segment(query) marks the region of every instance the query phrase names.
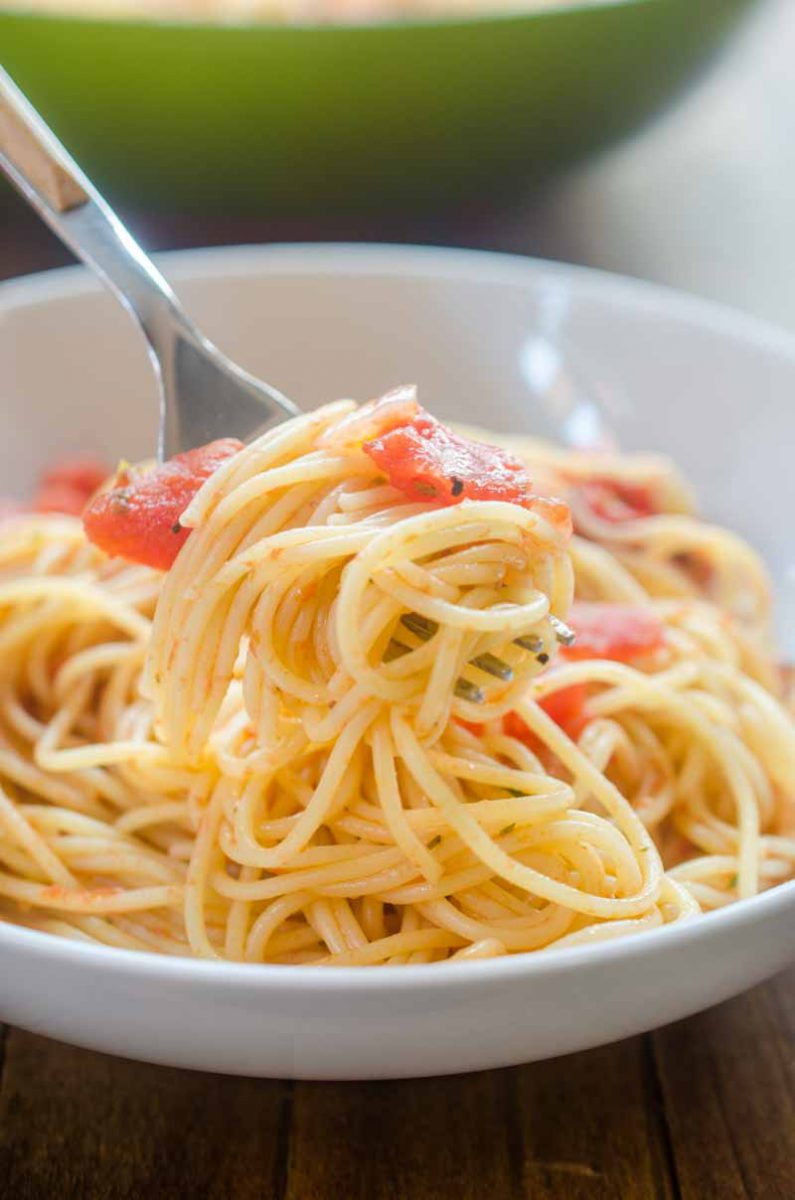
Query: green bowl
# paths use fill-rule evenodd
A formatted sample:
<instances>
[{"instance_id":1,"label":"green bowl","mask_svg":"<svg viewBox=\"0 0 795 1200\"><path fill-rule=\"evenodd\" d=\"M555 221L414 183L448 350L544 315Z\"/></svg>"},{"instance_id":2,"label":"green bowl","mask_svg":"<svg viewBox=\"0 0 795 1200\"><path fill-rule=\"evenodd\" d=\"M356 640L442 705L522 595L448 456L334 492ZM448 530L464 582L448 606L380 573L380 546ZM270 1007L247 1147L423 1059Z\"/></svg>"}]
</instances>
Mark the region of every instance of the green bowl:
<instances>
[{"instance_id":1,"label":"green bowl","mask_svg":"<svg viewBox=\"0 0 795 1200\"><path fill-rule=\"evenodd\" d=\"M0 10L0 59L92 176L116 201L169 210L296 214L429 211L460 203L510 201L554 170L627 131L664 103L754 0L604 0L596 4L563 0L555 8L503 15L354 26L233 26L41 16L8 9Z\"/></svg>"}]
</instances>

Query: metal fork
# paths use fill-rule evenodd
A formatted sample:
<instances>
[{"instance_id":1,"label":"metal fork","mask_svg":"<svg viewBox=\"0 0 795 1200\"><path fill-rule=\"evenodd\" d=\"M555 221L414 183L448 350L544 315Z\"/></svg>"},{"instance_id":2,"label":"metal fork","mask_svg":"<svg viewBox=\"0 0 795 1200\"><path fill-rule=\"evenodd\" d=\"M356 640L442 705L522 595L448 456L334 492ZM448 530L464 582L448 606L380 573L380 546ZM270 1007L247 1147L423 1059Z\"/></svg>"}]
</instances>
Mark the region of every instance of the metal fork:
<instances>
[{"instance_id":1,"label":"metal fork","mask_svg":"<svg viewBox=\"0 0 795 1200\"><path fill-rule=\"evenodd\" d=\"M0 67L0 167L63 242L100 278L137 322L146 340L160 390L159 459L167 458L220 437L236 437L245 442L300 411L297 407L277 390L244 371L221 352L188 317L168 283L10 77ZM514 676L510 665L492 654L480 654L469 665L506 683ZM438 626L411 612L402 619L406 628L424 642L436 634ZM476 704L486 700L481 688L461 677L456 684L457 695ZM516 643L544 664L548 658L538 637L517 637ZM558 641L569 642L574 635L558 621L552 625ZM409 652L411 648L393 637L390 658Z\"/></svg>"},{"instance_id":2,"label":"metal fork","mask_svg":"<svg viewBox=\"0 0 795 1200\"><path fill-rule=\"evenodd\" d=\"M160 391L160 425L157 454L162 459L226 435L246 441L300 411L276 389L248 374L223 354L188 317L168 283L10 77L0 67L0 167L63 242L100 278L137 322L146 340Z\"/></svg>"}]
</instances>

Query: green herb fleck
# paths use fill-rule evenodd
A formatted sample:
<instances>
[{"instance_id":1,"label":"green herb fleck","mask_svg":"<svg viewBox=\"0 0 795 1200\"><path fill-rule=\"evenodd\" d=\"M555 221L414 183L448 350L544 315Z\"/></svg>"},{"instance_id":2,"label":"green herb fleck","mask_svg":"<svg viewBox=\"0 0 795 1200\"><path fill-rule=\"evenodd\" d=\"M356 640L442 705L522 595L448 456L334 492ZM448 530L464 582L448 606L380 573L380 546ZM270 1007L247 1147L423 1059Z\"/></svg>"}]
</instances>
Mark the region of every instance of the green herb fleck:
<instances>
[{"instance_id":1,"label":"green herb fleck","mask_svg":"<svg viewBox=\"0 0 795 1200\"><path fill-rule=\"evenodd\" d=\"M437 493L437 489L435 485L426 481L420 480L414 480L414 490L421 496L431 498L436 497Z\"/></svg>"},{"instance_id":2,"label":"green herb fleck","mask_svg":"<svg viewBox=\"0 0 795 1200\"><path fill-rule=\"evenodd\" d=\"M433 849L441 843L441 835L437 834L428 844L428 849L431 850Z\"/></svg>"},{"instance_id":3,"label":"green herb fleck","mask_svg":"<svg viewBox=\"0 0 795 1200\"><path fill-rule=\"evenodd\" d=\"M113 490L110 494L110 505L111 511L115 514L125 514L129 511L132 493L130 488L125 487L120 489Z\"/></svg>"},{"instance_id":4,"label":"green herb fleck","mask_svg":"<svg viewBox=\"0 0 795 1200\"><path fill-rule=\"evenodd\" d=\"M498 836L506 836L513 832L516 827L516 823L514 822L507 825L502 829L500 831Z\"/></svg>"}]
</instances>

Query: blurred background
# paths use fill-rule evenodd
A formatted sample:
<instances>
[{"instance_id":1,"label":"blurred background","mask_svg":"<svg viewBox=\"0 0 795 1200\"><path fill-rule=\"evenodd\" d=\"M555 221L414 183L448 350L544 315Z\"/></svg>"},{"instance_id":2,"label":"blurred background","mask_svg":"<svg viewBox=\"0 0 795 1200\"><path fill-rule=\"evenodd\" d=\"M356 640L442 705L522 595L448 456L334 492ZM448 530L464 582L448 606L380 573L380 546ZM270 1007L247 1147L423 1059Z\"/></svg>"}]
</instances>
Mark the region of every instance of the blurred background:
<instances>
[{"instance_id":1,"label":"blurred background","mask_svg":"<svg viewBox=\"0 0 795 1200\"><path fill-rule=\"evenodd\" d=\"M343 240L445 244L511 251L573 261L652 279L724 301L795 329L795 291L790 264L795 261L795 0L513 0L337 0L17 0L0 2L0 58L149 249L243 242ZM0 191L1 276L24 273L68 262L65 252L9 189Z\"/></svg>"}]
</instances>

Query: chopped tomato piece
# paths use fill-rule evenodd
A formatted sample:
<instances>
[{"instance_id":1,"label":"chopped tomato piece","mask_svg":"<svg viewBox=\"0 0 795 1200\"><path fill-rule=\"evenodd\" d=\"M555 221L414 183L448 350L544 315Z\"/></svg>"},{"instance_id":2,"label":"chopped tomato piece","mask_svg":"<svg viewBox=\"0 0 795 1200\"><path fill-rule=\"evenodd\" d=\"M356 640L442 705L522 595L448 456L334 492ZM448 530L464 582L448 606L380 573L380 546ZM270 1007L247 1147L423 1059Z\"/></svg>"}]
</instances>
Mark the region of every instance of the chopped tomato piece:
<instances>
[{"instance_id":1,"label":"chopped tomato piece","mask_svg":"<svg viewBox=\"0 0 795 1200\"><path fill-rule=\"evenodd\" d=\"M38 489L34 498L33 505L36 512L43 513L56 513L79 516L83 513L91 494L64 483L54 482L42 484Z\"/></svg>"},{"instance_id":2,"label":"chopped tomato piece","mask_svg":"<svg viewBox=\"0 0 795 1200\"><path fill-rule=\"evenodd\" d=\"M408 425L421 411L417 398L417 388L413 385L404 385L394 389L354 410L325 432L319 440L320 445L336 449L357 447L368 441L384 435L396 427Z\"/></svg>"},{"instance_id":3,"label":"chopped tomato piece","mask_svg":"<svg viewBox=\"0 0 795 1200\"><path fill-rule=\"evenodd\" d=\"M586 723L585 709L587 698L587 688L585 684L574 684L542 697L540 706L554 722L560 726L570 737L577 738Z\"/></svg>"},{"instance_id":4,"label":"chopped tomato piece","mask_svg":"<svg viewBox=\"0 0 795 1200\"><path fill-rule=\"evenodd\" d=\"M593 513L602 520L615 523L654 515L658 510L650 488L640 484L634 484L607 478L598 478L581 483L579 490Z\"/></svg>"},{"instance_id":5,"label":"chopped tomato piece","mask_svg":"<svg viewBox=\"0 0 795 1200\"><path fill-rule=\"evenodd\" d=\"M535 498L531 490L531 480L524 464L503 449L461 437L420 409L412 419L365 443L362 448L386 475L392 485L414 501L453 505L466 499L506 501L530 508Z\"/></svg>"},{"instance_id":6,"label":"chopped tomato piece","mask_svg":"<svg viewBox=\"0 0 795 1200\"><path fill-rule=\"evenodd\" d=\"M33 500L26 504L12 499L0 500L0 519L26 512L51 513L60 513L79 516L83 511L88 501L107 477L108 471L98 460L86 457L63 460L42 472Z\"/></svg>"},{"instance_id":7,"label":"chopped tomato piece","mask_svg":"<svg viewBox=\"0 0 795 1200\"><path fill-rule=\"evenodd\" d=\"M571 512L567 504L556 498L547 496L533 495L526 506L530 508L540 516L558 529L566 539L570 538L573 532L573 528Z\"/></svg>"},{"instance_id":8,"label":"chopped tomato piece","mask_svg":"<svg viewBox=\"0 0 795 1200\"><path fill-rule=\"evenodd\" d=\"M628 663L659 651L665 643L665 627L653 611L635 605L603 602L575 602L566 620L577 636L573 645L561 648L561 655L569 660L601 658Z\"/></svg>"},{"instance_id":9,"label":"chopped tomato piece","mask_svg":"<svg viewBox=\"0 0 795 1200\"><path fill-rule=\"evenodd\" d=\"M586 714L587 688L585 684L574 684L548 694L539 701L540 706L554 722L558 725L574 740L578 737L587 721ZM533 748L536 739L519 715L512 711L503 718L505 733L527 743Z\"/></svg>"},{"instance_id":10,"label":"chopped tomato piece","mask_svg":"<svg viewBox=\"0 0 795 1200\"><path fill-rule=\"evenodd\" d=\"M204 482L225 462L242 448L242 443L234 439L222 439L177 456L163 464L144 470L124 468L119 471L110 489L95 496L84 514L84 524L88 538L107 553L166 571L173 563L179 550L189 536L190 530L181 526L180 518Z\"/></svg>"},{"instance_id":11,"label":"chopped tomato piece","mask_svg":"<svg viewBox=\"0 0 795 1200\"><path fill-rule=\"evenodd\" d=\"M576 739L587 721L585 710L587 695L587 688L585 684L574 684L547 695L539 701L539 706L572 738ZM512 711L503 716L503 730L508 736L515 737L537 750L537 740L520 716ZM478 736L482 733L484 725L466 721L456 718L458 723L470 732Z\"/></svg>"},{"instance_id":12,"label":"chopped tomato piece","mask_svg":"<svg viewBox=\"0 0 795 1200\"><path fill-rule=\"evenodd\" d=\"M470 722L457 717L456 722L465 729L476 736L481 736L484 727L482 723Z\"/></svg>"},{"instance_id":13,"label":"chopped tomato piece","mask_svg":"<svg viewBox=\"0 0 795 1200\"><path fill-rule=\"evenodd\" d=\"M35 511L46 513L62 513L79 516L92 496L106 479L108 474L107 468L93 458L82 457L64 460L47 469L42 475L33 503Z\"/></svg>"},{"instance_id":14,"label":"chopped tomato piece","mask_svg":"<svg viewBox=\"0 0 795 1200\"><path fill-rule=\"evenodd\" d=\"M97 459L88 456L65 459L48 468L41 476L41 485L61 484L82 492L89 498L105 481L109 473L107 467Z\"/></svg>"},{"instance_id":15,"label":"chopped tomato piece","mask_svg":"<svg viewBox=\"0 0 795 1200\"><path fill-rule=\"evenodd\" d=\"M574 604L566 620L577 635L577 642L569 647L561 647L560 655L567 660L599 658L622 662L631 662L658 651L665 643L665 628L654 613L641 607L625 604L579 602ZM577 739L588 721L587 710L588 688L587 683L575 683L546 694L539 702L540 707L572 739ZM516 712L510 712L502 719L505 733L524 742L538 754L543 750L543 746ZM473 733L479 733L483 726L460 722Z\"/></svg>"}]
</instances>

